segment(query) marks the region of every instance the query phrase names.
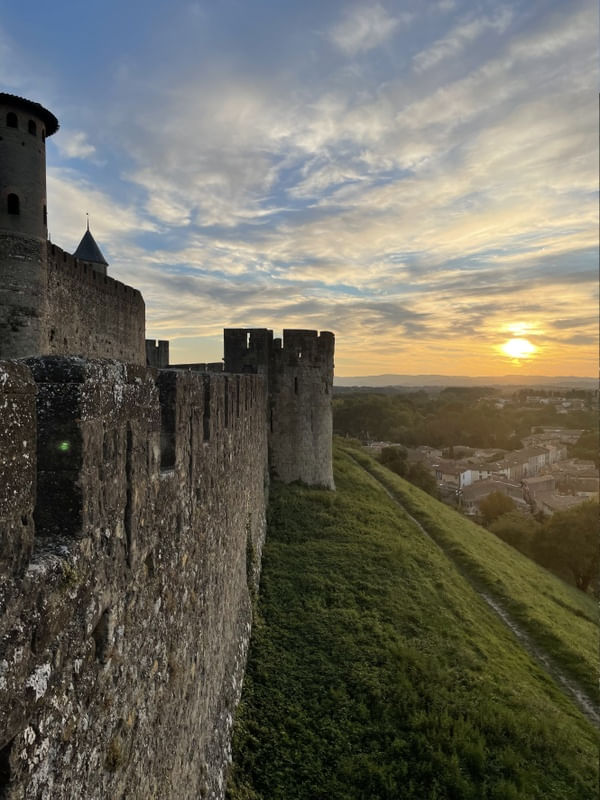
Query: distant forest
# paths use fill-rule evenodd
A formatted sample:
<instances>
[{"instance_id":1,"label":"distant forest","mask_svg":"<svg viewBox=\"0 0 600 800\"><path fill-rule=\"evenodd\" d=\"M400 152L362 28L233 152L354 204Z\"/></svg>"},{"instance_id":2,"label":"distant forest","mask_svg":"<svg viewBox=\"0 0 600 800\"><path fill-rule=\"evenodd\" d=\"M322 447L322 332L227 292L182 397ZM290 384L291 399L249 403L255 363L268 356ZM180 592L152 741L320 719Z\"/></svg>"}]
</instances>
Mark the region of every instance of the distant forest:
<instances>
[{"instance_id":1,"label":"distant forest","mask_svg":"<svg viewBox=\"0 0 600 800\"><path fill-rule=\"evenodd\" d=\"M558 413L554 405L542 405L531 408L525 406L525 395L517 392L504 407L496 407L496 393L500 398L500 393L487 387L453 387L434 393L422 390L404 393L371 391L367 392L336 392L333 403L333 421L335 433L363 440L395 442L410 447L425 445L440 448L449 448L455 445L512 450L522 447L522 439L539 426L565 427L593 431L597 429L597 415L590 405L586 410L571 410L566 414ZM597 458L597 440L592 436L582 452L572 454L582 458ZM578 398L582 393L566 393Z\"/></svg>"}]
</instances>

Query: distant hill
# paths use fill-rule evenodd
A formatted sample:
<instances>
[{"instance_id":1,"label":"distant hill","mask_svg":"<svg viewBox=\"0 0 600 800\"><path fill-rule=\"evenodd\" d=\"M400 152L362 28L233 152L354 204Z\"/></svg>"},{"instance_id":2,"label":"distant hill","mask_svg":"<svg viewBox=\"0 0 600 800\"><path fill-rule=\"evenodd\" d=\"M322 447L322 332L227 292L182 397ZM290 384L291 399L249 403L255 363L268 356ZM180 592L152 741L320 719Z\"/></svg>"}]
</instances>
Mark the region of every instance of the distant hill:
<instances>
[{"instance_id":1,"label":"distant hill","mask_svg":"<svg viewBox=\"0 0 600 800\"><path fill-rule=\"evenodd\" d=\"M235 724L232 770L227 800L409 800L452 798L463 800L579 800L596 796L598 735L592 722L579 710L572 691L550 675L567 674L572 688L593 696L598 667L595 605L592 598L570 587L486 531L383 468L346 440L336 443L335 468L336 492L273 484L259 600L256 606L248 668ZM558 671L530 654L549 653Z\"/></svg>"},{"instance_id":2,"label":"distant hill","mask_svg":"<svg viewBox=\"0 0 600 800\"><path fill-rule=\"evenodd\" d=\"M396 386L428 387L435 386L526 386L576 388L594 389L598 388L598 380L590 377L562 376L513 375L497 376L459 376L428 374L420 375L395 374L349 377L335 377L334 385L342 387L365 386L377 387Z\"/></svg>"}]
</instances>

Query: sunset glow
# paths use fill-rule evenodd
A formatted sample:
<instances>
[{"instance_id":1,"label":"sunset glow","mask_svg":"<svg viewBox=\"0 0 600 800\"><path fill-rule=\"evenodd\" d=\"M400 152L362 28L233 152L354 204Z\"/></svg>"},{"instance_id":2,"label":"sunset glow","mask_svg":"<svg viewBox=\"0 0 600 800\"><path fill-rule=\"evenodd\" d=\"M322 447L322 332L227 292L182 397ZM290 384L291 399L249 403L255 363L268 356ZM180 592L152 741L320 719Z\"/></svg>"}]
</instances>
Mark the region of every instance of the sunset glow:
<instances>
[{"instance_id":1,"label":"sunset glow","mask_svg":"<svg viewBox=\"0 0 600 800\"><path fill-rule=\"evenodd\" d=\"M72 252L85 230L86 214L113 277L141 290L145 300L147 337L169 340L173 363L221 360L223 327L301 328L335 331L337 376L395 374L502 375L535 366L535 375L594 376L597 364L597 112L595 108L598 12L588 0L496 3L492 0L405 0L330 0L232 2L146 0L142 17L137 3L106 2L77 5L58 0L37 6L33 20L24 4L6 3L0 21L0 70L4 90L40 102L57 115L62 128L47 142L48 223L54 243Z\"/></svg>"},{"instance_id":2,"label":"sunset glow","mask_svg":"<svg viewBox=\"0 0 600 800\"><path fill-rule=\"evenodd\" d=\"M501 347L502 351L512 359L527 359L536 353L536 347L531 342L523 338L514 338L504 343Z\"/></svg>"}]
</instances>

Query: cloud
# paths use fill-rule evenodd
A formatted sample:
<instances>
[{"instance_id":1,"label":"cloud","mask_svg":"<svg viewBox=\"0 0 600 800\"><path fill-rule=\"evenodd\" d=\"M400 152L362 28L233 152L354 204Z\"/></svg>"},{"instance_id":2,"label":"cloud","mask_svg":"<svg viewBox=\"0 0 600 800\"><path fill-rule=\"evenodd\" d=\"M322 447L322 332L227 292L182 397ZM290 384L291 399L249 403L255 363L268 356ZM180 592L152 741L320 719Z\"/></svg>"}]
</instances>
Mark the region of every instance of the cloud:
<instances>
[{"instance_id":1,"label":"cloud","mask_svg":"<svg viewBox=\"0 0 600 800\"><path fill-rule=\"evenodd\" d=\"M351 56L368 51L380 45L390 37L400 25L407 25L412 18L412 14L404 13L392 18L379 3L367 6L356 6L345 14L344 18L331 29L329 36L334 45L345 54Z\"/></svg>"},{"instance_id":2,"label":"cloud","mask_svg":"<svg viewBox=\"0 0 600 800\"><path fill-rule=\"evenodd\" d=\"M145 189L148 197L146 211L163 223L180 225L192 222L202 226L217 225L231 227L246 219L263 216L264 210L262 203L274 179L272 167L278 151L277 141L288 136L289 124L276 108L269 107L267 94L261 86L241 81L236 84L188 85L164 97L163 113L157 118L153 110L139 109L133 113L128 132L123 137L124 145L137 166L127 171L125 177Z\"/></svg>"},{"instance_id":3,"label":"cloud","mask_svg":"<svg viewBox=\"0 0 600 800\"><path fill-rule=\"evenodd\" d=\"M575 317L564 319L559 319L553 320L551 324L553 327L561 330L566 329L574 329L582 327L586 327L590 328L597 325L597 319L594 317L588 317L583 319Z\"/></svg>"},{"instance_id":4,"label":"cloud","mask_svg":"<svg viewBox=\"0 0 600 800\"><path fill-rule=\"evenodd\" d=\"M351 8L326 37L307 32L302 59L292 52L276 70L210 49L210 34L205 32L206 58L178 74L173 64L114 70L122 103L99 109L105 124L90 141L78 134L66 140L49 175L50 227L76 246L90 210L93 232L111 264L111 275L140 287L146 300L149 334L174 339L173 351L205 343L213 349L224 325L334 328L338 335L337 366L349 373L362 352L369 371L444 371L449 352L457 355L453 373L470 358L484 365L509 323L527 323L555 361L592 364L592 325L576 325L576 319L593 317L593 255L597 247L595 115L588 94L595 80L595 41L589 12L579 5L541 19L502 7L494 14L462 20L443 36L431 13L425 13L426 37L416 16L408 36L407 21L376 5ZM66 159L78 154L77 170ZM94 163L100 159L108 166L101 172ZM415 41L422 47L411 63ZM433 69L458 64L457 71ZM119 170L119 180L102 180ZM212 11L201 22L210 27ZM61 129L55 144L69 133ZM359 67L350 57L361 55Z\"/></svg>"},{"instance_id":5,"label":"cloud","mask_svg":"<svg viewBox=\"0 0 600 800\"><path fill-rule=\"evenodd\" d=\"M491 30L501 34L505 32L512 18L511 10L506 6L497 8L493 16L476 18L464 21L450 30L445 36L439 39L413 57L414 66L417 71L423 71L437 65L442 61L459 55L473 42L486 32Z\"/></svg>"},{"instance_id":6,"label":"cloud","mask_svg":"<svg viewBox=\"0 0 600 800\"><path fill-rule=\"evenodd\" d=\"M56 139L56 144L62 156L71 159L85 159L95 154L96 149L92 144L88 142L86 133L82 131L66 131L68 132L61 132L61 136Z\"/></svg>"},{"instance_id":7,"label":"cloud","mask_svg":"<svg viewBox=\"0 0 600 800\"><path fill-rule=\"evenodd\" d=\"M119 253L122 246L128 237L144 231L157 230L150 221L141 216L137 209L116 202L114 198L94 186L80 173L73 169L50 167L47 171L48 217L48 228L50 233L60 231L60 240L55 237L55 242L68 251L75 249L85 230L86 220L86 213L89 213L90 226L105 257L108 252Z\"/></svg>"}]
</instances>

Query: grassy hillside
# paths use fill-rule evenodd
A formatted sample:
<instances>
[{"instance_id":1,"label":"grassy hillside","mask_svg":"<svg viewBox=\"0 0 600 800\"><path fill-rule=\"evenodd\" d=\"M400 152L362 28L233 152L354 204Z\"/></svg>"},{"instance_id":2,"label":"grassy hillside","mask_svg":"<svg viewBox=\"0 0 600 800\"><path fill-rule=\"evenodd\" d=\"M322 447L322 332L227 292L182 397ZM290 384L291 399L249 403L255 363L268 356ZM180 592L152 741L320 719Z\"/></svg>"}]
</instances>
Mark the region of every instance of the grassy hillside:
<instances>
[{"instance_id":1,"label":"grassy hillside","mask_svg":"<svg viewBox=\"0 0 600 800\"><path fill-rule=\"evenodd\" d=\"M354 449L340 442L339 446L354 457L385 485L406 509L465 570L485 588L493 592L528 632L533 639L553 655L556 660L592 697L596 697L600 664L598 649L598 609L592 597L565 583L478 525L469 521L444 504L432 501L431 497L386 469L360 449Z\"/></svg>"},{"instance_id":2,"label":"grassy hillside","mask_svg":"<svg viewBox=\"0 0 600 800\"><path fill-rule=\"evenodd\" d=\"M336 456L337 493L281 485L273 491L260 597L243 697L237 716L234 743L234 764L228 791L229 800L322 800L434 799L590 798L597 790L597 737L593 728L528 655L442 553L406 517L385 491L340 449ZM576 620L582 618L561 604L562 611Z\"/></svg>"}]
</instances>

